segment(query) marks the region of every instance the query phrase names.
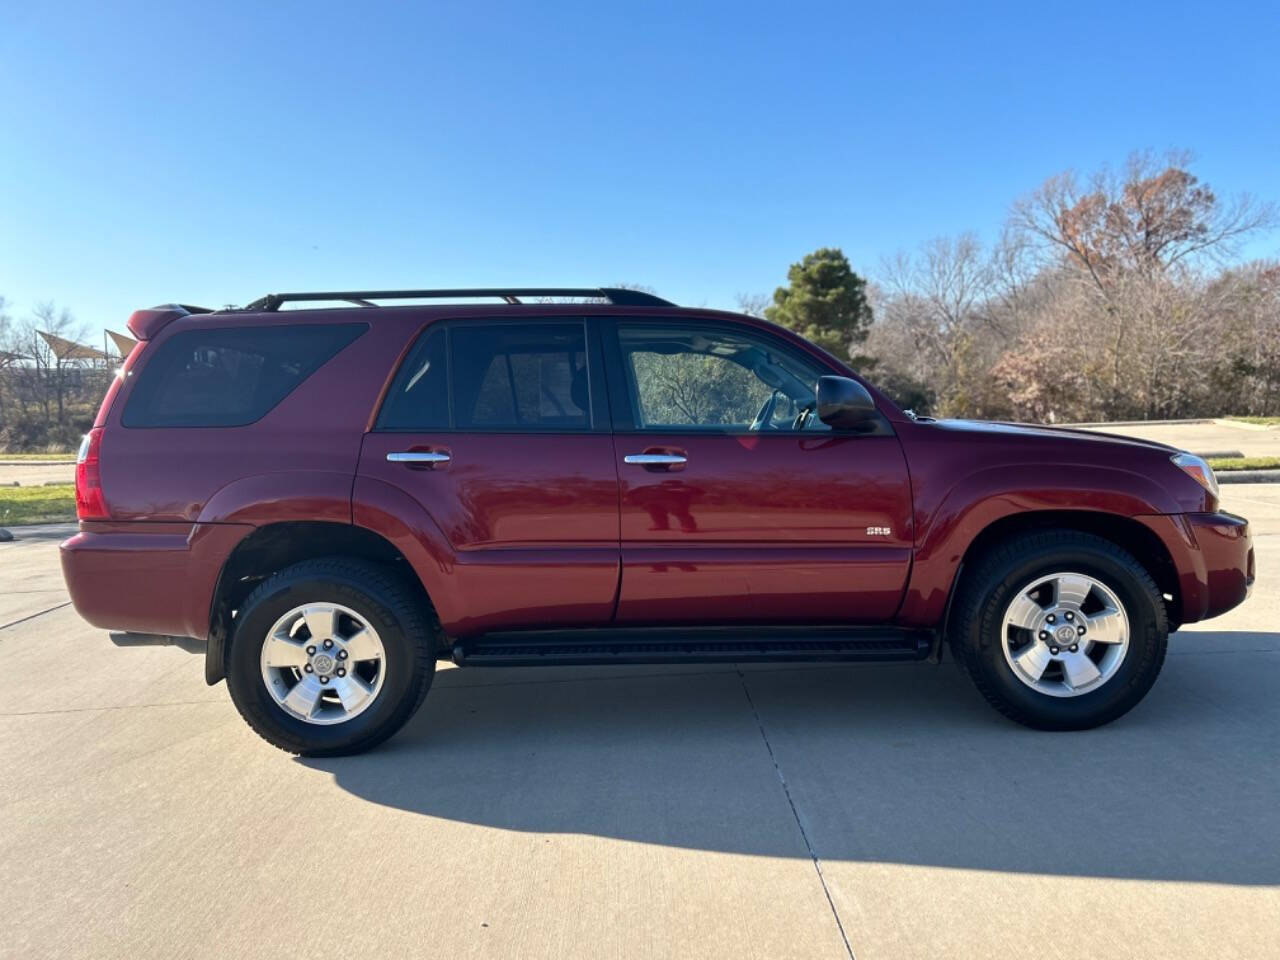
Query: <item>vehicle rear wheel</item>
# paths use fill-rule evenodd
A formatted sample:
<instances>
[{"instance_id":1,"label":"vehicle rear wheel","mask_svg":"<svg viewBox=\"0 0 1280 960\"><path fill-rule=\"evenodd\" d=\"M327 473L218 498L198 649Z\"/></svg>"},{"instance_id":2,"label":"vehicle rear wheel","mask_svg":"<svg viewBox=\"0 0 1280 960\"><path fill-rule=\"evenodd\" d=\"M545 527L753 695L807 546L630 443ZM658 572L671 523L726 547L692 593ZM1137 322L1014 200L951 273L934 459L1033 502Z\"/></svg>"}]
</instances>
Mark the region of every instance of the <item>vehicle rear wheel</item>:
<instances>
[{"instance_id":1,"label":"vehicle rear wheel","mask_svg":"<svg viewBox=\"0 0 1280 960\"><path fill-rule=\"evenodd\" d=\"M393 735L416 711L430 686L435 666L433 617L397 577L371 563L335 558L308 561L291 566L267 579L250 594L236 618L227 671L228 689L241 715L260 736L285 751L310 756L342 755L364 751Z\"/></svg>"},{"instance_id":2,"label":"vehicle rear wheel","mask_svg":"<svg viewBox=\"0 0 1280 960\"><path fill-rule=\"evenodd\" d=\"M1027 726L1049 730L1084 729L1104 724L1126 713L1144 697L1160 672L1166 652L1168 627L1163 599L1152 577L1132 555L1106 539L1074 531L1052 530L1015 536L981 559L963 582L951 624L951 642L954 653L985 698L1001 713Z\"/></svg>"}]
</instances>

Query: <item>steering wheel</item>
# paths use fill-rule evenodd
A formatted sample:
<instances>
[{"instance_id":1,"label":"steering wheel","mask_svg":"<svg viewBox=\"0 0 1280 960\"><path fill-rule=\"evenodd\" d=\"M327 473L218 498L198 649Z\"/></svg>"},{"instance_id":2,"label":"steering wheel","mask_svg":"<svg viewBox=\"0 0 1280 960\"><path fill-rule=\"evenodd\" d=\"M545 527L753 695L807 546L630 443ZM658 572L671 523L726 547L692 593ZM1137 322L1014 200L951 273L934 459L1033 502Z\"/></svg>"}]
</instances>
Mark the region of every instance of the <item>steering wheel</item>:
<instances>
[{"instance_id":1,"label":"steering wheel","mask_svg":"<svg viewBox=\"0 0 1280 960\"><path fill-rule=\"evenodd\" d=\"M749 428L752 433L773 428L771 422L780 394L779 390L774 390L769 397L763 404Z\"/></svg>"},{"instance_id":2,"label":"steering wheel","mask_svg":"<svg viewBox=\"0 0 1280 960\"><path fill-rule=\"evenodd\" d=\"M801 407L794 420L792 426L792 430L796 431L800 431L804 430L813 414L816 407L816 402L811 402Z\"/></svg>"}]
</instances>

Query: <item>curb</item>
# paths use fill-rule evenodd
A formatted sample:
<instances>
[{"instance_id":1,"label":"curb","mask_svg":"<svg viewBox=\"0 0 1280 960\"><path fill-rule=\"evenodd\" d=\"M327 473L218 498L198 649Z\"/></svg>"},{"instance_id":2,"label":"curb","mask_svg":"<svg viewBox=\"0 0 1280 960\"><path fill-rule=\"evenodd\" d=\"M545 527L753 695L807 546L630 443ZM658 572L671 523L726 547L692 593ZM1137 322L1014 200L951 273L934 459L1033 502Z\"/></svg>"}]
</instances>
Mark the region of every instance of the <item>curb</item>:
<instances>
[{"instance_id":1,"label":"curb","mask_svg":"<svg viewBox=\"0 0 1280 960\"><path fill-rule=\"evenodd\" d=\"M5 541L4 534L8 535L9 539L15 542L37 540L64 539L73 535L78 531L79 526L78 521L55 521L16 525L10 528L0 528L0 541Z\"/></svg>"},{"instance_id":2,"label":"curb","mask_svg":"<svg viewBox=\"0 0 1280 960\"><path fill-rule=\"evenodd\" d=\"M1280 469L1265 469L1261 470L1215 471L1215 476L1220 484L1253 483L1280 483Z\"/></svg>"},{"instance_id":3,"label":"curb","mask_svg":"<svg viewBox=\"0 0 1280 960\"><path fill-rule=\"evenodd\" d=\"M1151 426L1194 425L1214 424L1222 422L1211 418L1140 420L1043 424L1046 426L1081 428L1134 427Z\"/></svg>"},{"instance_id":4,"label":"curb","mask_svg":"<svg viewBox=\"0 0 1280 960\"><path fill-rule=\"evenodd\" d=\"M0 457L0 466L7 467L28 467L71 466L76 466L76 460L72 459L62 460L5 460Z\"/></svg>"},{"instance_id":5,"label":"curb","mask_svg":"<svg viewBox=\"0 0 1280 960\"><path fill-rule=\"evenodd\" d=\"M1217 425L1249 431L1270 431L1276 429L1274 425L1257 424L1223 418L1221 419L1215 419L1211 422Z\"/></svg>"}]
</instances>

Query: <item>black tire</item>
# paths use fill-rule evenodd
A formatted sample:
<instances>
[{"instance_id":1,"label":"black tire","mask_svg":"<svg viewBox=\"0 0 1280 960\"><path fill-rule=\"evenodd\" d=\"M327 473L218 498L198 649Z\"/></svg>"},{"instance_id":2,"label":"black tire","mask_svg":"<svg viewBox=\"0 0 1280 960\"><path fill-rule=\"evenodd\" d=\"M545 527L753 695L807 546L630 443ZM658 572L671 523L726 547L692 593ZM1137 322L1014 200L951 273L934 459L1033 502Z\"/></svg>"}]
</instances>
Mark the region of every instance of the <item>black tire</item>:
<instances>
[{"instance_id":1,"label":"black tire","mask_svg":"<svg viewBox=\"0 0 1280 960\"><path fill-rule=\"evenodd\" d=\"M244 719L264 740L289 753L315 757L353 754L367 750L392 736L414 715L430 687L435 667L435 620L433 612L392 572L375 564L342 558L323 558L295 564L269 577L249 595L237 616L228 658L227 679L230 696ZM334 602L352 609L374 626L383 644L385 677L373 703L347 721L329 725L312 724L286 712L267 690L261 671L261 650L271 626L291 609L309 602Z\"/></svg>"},{"instance_id":2,"label":"black tire","mask_svg":"<svg viewBox=\"0 0 1280 960\"><path fill-rule=\"evenodd\" d=\"M1168 626L1163 598L1150 574L1133 556L1109 540L1076 531L1048 530L1015 536L982 557L961 584L949 630L953 653L987 701L1006 717L1030 727L1045 730L1081 730L1105 724L1125 714L1145 696L1158 676L1166 654ZM1065 571L1087 574L1106 585L1120 601L1130 622L1129 649L1113 675L1095 690L1072 697L1055 697L1034 689L1019 679L1004 657L1003 616L1016 591L1043 576Z\"/></svg>"}]
</instances>

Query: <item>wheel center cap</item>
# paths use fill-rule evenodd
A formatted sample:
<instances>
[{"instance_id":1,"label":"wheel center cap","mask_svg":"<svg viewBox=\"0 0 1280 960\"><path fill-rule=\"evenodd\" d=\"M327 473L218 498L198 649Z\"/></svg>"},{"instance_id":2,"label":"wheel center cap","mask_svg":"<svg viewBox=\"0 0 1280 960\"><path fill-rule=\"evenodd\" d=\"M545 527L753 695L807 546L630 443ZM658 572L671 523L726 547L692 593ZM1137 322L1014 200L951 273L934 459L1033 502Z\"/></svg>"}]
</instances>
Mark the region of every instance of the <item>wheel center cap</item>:
<instances>
[{"instance_id":1,"label":"wheel center cap","mask_svg":"<svg viewBox=\"0 0 1280 960\"><path fill-rule=\"evenodd\" d=\"M1077 631L1072 625L1065 624L1055 628L1053 635L1059 646L1068 646L1076 641Z\"/></svg>"},{"instance_id":2,"label":"wheel center cap","mask_svg":"<svg viewBox=\"0 0 1280 960\"><path fill-rule=\"evenodd\" d=\"M335 666L335 658L326 653L316 653L312 659L312 667L317 674L326 675L332 672Z\"/></svg>"}]
</instances>

